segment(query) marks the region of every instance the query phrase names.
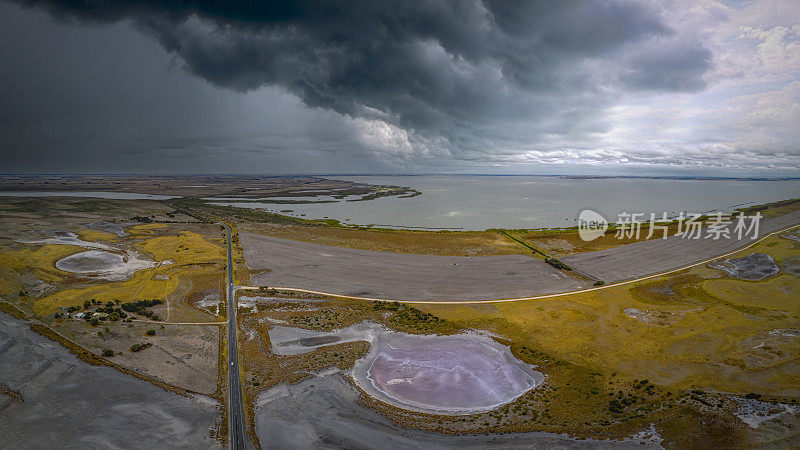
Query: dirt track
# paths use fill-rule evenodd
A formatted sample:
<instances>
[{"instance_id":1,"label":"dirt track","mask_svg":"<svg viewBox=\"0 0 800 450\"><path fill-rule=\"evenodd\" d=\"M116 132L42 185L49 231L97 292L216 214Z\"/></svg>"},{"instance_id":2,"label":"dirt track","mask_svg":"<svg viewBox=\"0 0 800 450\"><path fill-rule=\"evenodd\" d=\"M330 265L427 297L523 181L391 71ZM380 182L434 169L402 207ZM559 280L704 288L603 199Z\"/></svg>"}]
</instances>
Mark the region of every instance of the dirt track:
<instances>
[{"instance_id":1,"label":"dirt track","mask_svg":"<svg viewBox=\"0 0 800 450\"><path fill-rule=\"evenodd\" d=\"M516 297L528 295L545 294L578 289L588 285L561 272L540 260L521 255L474 257L437 256L369 251L307 243L242 232L240 236L248 266L256 272L252 277L253 284L271 286L299 287L338 294L412 300L461 300ZM267 272L256 273L268 268Z\"/></svg>"}]
</instances>

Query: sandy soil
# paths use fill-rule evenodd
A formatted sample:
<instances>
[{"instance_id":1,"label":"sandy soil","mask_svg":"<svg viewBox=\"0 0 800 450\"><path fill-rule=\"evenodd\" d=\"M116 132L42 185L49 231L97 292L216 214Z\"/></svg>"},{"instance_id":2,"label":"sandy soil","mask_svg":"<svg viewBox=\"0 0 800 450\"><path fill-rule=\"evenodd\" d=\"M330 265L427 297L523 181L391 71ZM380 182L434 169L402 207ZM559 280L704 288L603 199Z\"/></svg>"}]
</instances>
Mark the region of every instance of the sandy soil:
<instances>
[{"instance_id":1,"label":"sandy soil","mask_svg":"<svg viewBox=\"0 0 800 450\"><path fill-rule=\"evenodd\" d=\"M252 280L254 284L285 287L298 287L338 294L396 299L424 300L483 299L515 297L558 292L577 289L588 285L561 272L540 260L521 255L468 257L422 255L369 251L300 242L242 232L240 236L249 268L253 270Z\"/></svg>"},{"instance_id":2,"label":"sandy soil","mask_svg":"<svg viewBox=\"0 0 800 450\"><path fill-rule=\"evenodd\" d=\"M52 237L41 239L28 239L20 240L21 243L32 244L44 244L67 245L72 245L92 249L107 250L114 251L114 247L97 242L91 242L82 240L74 233L66 231L52 231Z\"/></svg>"},{"instance_id":3,"label":"sandy soil","mask_svg":"<svg viewBox=\"0 0 800 450\"><path fill-rule=\"evenodd\" d=\"M107 323L102 327L89 327L80 320L66 322L54 329L99 355L106 349L110 349L117 353L111 360L133 370L180 387L205 394L212 394L217 388L218 343L219 330L217 326L196 326L162 325L141 323ZM130 352L130 346L138 343L151 343L153 347L137 352ZM145 332L152 329L157 333L153 336L146 336ZM105 331L104 327L108 327L109 331Z\"/></svg>"}]
</instances>

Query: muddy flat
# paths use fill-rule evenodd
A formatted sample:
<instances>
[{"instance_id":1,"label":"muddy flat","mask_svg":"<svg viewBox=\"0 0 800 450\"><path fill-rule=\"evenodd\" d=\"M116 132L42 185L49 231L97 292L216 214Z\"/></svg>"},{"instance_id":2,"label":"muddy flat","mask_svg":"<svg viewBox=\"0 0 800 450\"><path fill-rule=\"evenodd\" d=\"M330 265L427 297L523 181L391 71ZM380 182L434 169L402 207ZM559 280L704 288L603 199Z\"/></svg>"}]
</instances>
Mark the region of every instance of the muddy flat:
<instances>
[{"instance_id":1,"label":"muddy flat","mask_svg":"<svg viewBox=\"0 0 800 450\"><path fill-rule=\"evenodd\" d=\"M639 440L635 442L590 440L577 440L566 436L543 432L513 433L494 435L469 435L455 436L439 433L400 428L378 412L359 403L359 392L338 374L319 377L314 377L293 385L280 385L261 394L256 401L255 425L257 434L262 445L278 448L369 448L374 449L515 448L542 448L557 449L580 448L592 449L603 448L659 448L652 442Z\"/></svg>"},{"instance_id":2,"label":"muddy flat","mask_svg":"<svg viewBox=\"0 0 800 450\"><path fill-rule=\"evenodd\" d=\"M344 295L396 299L421 300L473 300L516 297L559 292L581 288L586 285L538 259L522 255L510 255L471 257L420 255L362 250L293 241L241 231L240 236L248 266L256 271L270 269L252 276L253 283L259 285L302 288Z\"/></svg>"},{"instance_id":3,"label":"muddy flat","mask_svg":"<svg viewBox=\"0 0 800 450\"><path fill-rule=\"evenodd\" d=\"M0 441L3 447L19 449L38 448L218 448L220 443L209 438L209 431L219 419L220 411L215 401L204 397L182 397L159 388L148 382L124 374L112 368L92 366L82 361L62 347L31 331L26 324L0 312L0 383L21 394L23 401L18 402L0 393Z\"/></svg>"}]
</instances>

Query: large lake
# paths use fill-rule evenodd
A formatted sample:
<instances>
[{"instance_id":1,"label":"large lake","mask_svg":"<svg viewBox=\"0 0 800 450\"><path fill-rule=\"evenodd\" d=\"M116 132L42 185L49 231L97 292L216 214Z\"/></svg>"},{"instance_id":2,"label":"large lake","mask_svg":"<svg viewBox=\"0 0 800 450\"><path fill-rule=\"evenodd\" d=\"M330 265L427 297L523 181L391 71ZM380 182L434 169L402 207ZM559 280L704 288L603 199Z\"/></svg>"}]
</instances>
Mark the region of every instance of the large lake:
<instances>
[{"instance_id":1,"label":"large lake","mask_svg":"<svg viewBox=\"0 0 800 450\"><path fill-rule=\"evenodd\" d=\"M292 210L285 214L310 218L333 218L349 224L410 227L451 228L470 230L493 228L526 228L574 226L579 212L588 208L600 212L610 221L615 222L620 212L667 213L672 217L682 211L703 213L717 211L729 212L738 207L800 197L800 180L774 181L642 179L638 178L572 179L546 176L333 176L329 178L381 185L396 185L412 187L423 193L411 198L380 198L368 201L310 204L276 204L253 202L229 202L225 204L279 211Z\"/></svg>"}]
</instances>

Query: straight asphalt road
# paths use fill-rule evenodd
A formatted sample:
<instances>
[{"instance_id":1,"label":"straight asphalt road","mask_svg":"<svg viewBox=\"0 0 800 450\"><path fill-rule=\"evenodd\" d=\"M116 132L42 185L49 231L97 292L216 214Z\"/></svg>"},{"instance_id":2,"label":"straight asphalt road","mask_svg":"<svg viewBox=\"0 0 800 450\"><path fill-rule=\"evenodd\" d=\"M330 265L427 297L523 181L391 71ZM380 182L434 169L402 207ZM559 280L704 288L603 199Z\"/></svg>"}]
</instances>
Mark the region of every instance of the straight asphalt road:
<instances>
[{"instance_id":1,"label":"straight asphalt road","mask_svg":"<svg viewBox=\"0 0 800 450\"><path fill-rule=\"evenodd\" d=\"M231 230L225 223L219 223L226 229L227 245L227 287L228 323L229 365L228 369L229 379L229 432L231 440L231 450L254 448L246 433L240 373L239 371L238 354L237 323L236 324L237 308L234 294L236 289L233 278Z\"/></svg>"}]
</instances>

